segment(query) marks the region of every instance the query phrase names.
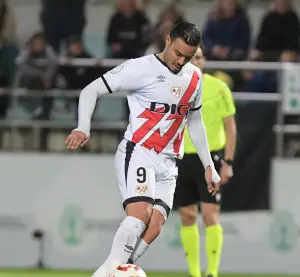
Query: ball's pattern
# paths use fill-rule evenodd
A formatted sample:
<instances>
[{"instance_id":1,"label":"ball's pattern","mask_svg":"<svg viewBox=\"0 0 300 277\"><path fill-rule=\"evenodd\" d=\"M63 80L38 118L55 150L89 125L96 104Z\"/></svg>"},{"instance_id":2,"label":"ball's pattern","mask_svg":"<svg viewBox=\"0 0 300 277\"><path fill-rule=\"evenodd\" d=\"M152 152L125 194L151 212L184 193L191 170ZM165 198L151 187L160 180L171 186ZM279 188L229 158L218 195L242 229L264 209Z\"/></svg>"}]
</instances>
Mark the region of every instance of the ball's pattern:
<instances>
[{"instance_id":1,"label":"ball's pattern","mask_svg":"<svg viewBox=\"0 0 300 277\"><path fill-rule=\"evenodd\" d=\"M140 270L140 267L136 265L131 264L127 264L125 265L121 265L116 268L119 270L124 271L128 271L128 269L132 268L136 270Z\"/></svg>"},{"instance_id":2,"label":"ball's pattern","mask_svg":"<svg viewBox=\"0 0 300 277\"><path fill-rule=\"evenodd\" d=\"M120 265L116 267L114 271L111 273L110 277L146 277L146 275L144 271L138 266L133 264L123 264L125 265Z\"/></svg>"}]
</instances>

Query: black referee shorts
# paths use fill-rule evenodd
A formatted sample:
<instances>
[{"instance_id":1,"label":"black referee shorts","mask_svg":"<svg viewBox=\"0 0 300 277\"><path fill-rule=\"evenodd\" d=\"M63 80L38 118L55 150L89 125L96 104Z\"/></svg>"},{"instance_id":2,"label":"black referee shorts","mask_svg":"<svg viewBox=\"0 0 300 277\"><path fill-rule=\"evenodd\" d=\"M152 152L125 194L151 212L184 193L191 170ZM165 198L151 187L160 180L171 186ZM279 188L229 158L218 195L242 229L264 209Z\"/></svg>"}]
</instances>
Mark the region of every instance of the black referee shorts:
<instances>
[{"instance_id":1,"label":"black referee shorts","mask_svg":"<svg viewBox=\"0 0 300 277\"><path fill-rule=\"evenodd\" d=\"M221 198L221 194L220 192L213 196L208 192L207 188L207 184L205 178L205 171L201 162L197 154L185 154L183 159L178 161L178 176L174 199L174 208L178 208L195 204L199 204L199 202L218 204L220 204ZM221 163L224 158L224 151L211 152L211 157L214 162L216 170L219 172L221 167Z\"/></svg>"}]
</instances>

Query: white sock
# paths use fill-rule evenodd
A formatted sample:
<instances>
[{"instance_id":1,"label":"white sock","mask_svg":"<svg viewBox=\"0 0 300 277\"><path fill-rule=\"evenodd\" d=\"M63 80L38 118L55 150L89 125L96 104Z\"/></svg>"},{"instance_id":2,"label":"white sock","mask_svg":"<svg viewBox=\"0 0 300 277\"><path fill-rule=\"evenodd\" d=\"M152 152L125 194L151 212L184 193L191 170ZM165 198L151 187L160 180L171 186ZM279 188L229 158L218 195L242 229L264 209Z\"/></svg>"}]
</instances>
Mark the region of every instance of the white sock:
<instances>
[{"instance_id":1,"label":"white sock","mask_svg":"<svg viewBox=\"0 0 300 277\"><path fill-rule=\"evenodd\" d=\"M133 252L130 257L130 258L129 262L134 264L144 253L148 248L149 246L141 237L138 241L136 246Z\"/></svg>"},{"instance_id":2,"label":"white sock","mask_svg":"<svg viewBox=\"0 0 300 277\"><path fill-rule=\"evenodd\" d=\"M117 261L121 264L127 263L127 262L130 257L139 238L145 229L145 224L140 220L134 217L128 216L122 221L115 235L112 246L110 255L108 257L105 263L109 263L112 262Z\"/></svg>"}]
</instances>

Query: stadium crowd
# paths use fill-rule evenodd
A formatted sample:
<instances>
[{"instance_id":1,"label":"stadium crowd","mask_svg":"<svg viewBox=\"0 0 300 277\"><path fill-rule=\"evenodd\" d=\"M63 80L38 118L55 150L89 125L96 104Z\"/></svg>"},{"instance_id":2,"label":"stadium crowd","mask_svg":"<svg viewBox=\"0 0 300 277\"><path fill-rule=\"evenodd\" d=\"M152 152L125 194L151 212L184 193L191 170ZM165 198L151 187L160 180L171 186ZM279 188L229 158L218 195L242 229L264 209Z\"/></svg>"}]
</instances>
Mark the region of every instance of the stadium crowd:
<instances>
[{"instance_id":1,"label":"stadium crowd","mask_svg":"<svg viewBox=\"0 0 300 277\"><path fill-rule=\"evenodd\" d=\"M17 46L16 24L23 24L15 18L14 13L7 0L0 0L0 85L3 89L0 95L0 118L6 118L9 111L10 98L7 92L9 88L16 87L39 90L45 90L57 88L61 89L80 90L98 76L109 69L101 66L91 67L72 66L67 62L74 58L94 58L82 41L85 27L89 19L86 14L87 0L41 0L41 10L39 16L42 31L32 34L24 47ZM271 1L261 21L257 36L253 37L251 27L251 21L247 14L246 6L238 0L217 0L214 8L208 16L202 30L203 38L203 49L207 59L217 61L272 61L297 62L299 54L299 43L300 27L299 18L290 0L277 0ZM175 3L166 5L161 11L155 23L151 22L147 15L144 0L118 0L116 9L111 16L106 35L107 53L107 58L126 59L139 57L145 54L158 53L163 50L165 36L175 24L188 19ZM215 71L214 74L226 82L234 91L253 92L277 92L276 72L252 71L227 72ZM21 105L30 115L32 119L49 119L54 109L76 110L76 99L69 101L62 107L55 107L52 96L39 98L20 98ZM57 59L65 55L65 64L59 65Z\"/></svg>"}]
</instances>

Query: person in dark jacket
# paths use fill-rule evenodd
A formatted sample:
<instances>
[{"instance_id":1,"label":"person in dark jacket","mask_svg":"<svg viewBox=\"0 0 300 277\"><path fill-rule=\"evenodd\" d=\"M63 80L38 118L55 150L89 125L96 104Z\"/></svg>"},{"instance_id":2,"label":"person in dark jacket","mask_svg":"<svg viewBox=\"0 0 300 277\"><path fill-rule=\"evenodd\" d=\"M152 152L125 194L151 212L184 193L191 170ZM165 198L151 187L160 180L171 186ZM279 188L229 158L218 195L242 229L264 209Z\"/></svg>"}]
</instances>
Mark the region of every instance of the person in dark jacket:
<instances>
[{"instance_id":1,"label":"person in dark jacket","mask_svg":"<svg viewBox=\"0 0 300 277\"><path fill-rule=\"evenodd\" d=\"M267 12L262 21L255 48L250 55L251 60L263 59L266 61L277 61L279 60L289 62L296 61L299 50L299 46L300 24L299 19L296 13L293 9L290 0L274 0L274 7L271 11Z\"/></svg>"},{"instance_id":2,"label":"person in dark jacket","mask_svg":"<svg viewBox=\"0 0 300 277\"><path fill-rule=\"evenodd\" d=\"M277 91L277 76L276 72L258 71L256 72L250 72L249 76L244 76L244 81L245 81L243 85L240 89L240 91L245 92L269 93L276 93Z\"/></svg>"},{"instance_id":3,"label":"person in dark jacket","mask_svg":"<svg viewBox=\"0 0 300 277\"><path fill-rule=\"evenodd\" d=\"M61 43L67 43L67 39L72 36L77 36L82 37L86 21L85 14L85 8L86 0L41 0L42 4L42 8L40 16L41 23L43 27L47 43L59 54Z\"/></svg>"},{"instance_id":4,"label":"person in dark jacket","mask_svg":"<svg viewBox=\"0 0 300 277\"><path fill-rule=\"evenodd\" d=\"M203 32L203 40L205 53L208 59L213 60L242 60L247 57L250 44L250 27L247 15L243 8L238 4L237 0L218 0L215 10L209 17L205 25Z\"/></svg>"},{"instance_id":5,"label":"person in dark jacket","mask_svg":"<svg viewBox=\"0 0 300 277\"><path fill-rule=\"evenodd\" d=\"M75 90L82 89L99 76L105 72L99 67L75 66L68 63L68 61L76 58L85 59L94 58L85 48L82 44L80 37L71 37L68 41L68 50L66 58L67 58L67 62L64 65L60 66L59 73L64 78L65 84L65 89Z\"/></svg>"},{"instance_id":6,"label":"person in dark jacket","mask_svg":"<svg viewBox=\"0 0 300 277\"><path fill-rule=\"evenodd\" d=\"M143 55L145 51L151 42L151 30L150 23L144 12L137 9L135 0L118 0L118 8L111 18L109 25L107 37L107 42L112 58L126 59L139 57Z\"/></svg>"},{"instance_id":7,"label":"person in dark jacket","mask_svg":"<svg viewBox=\"0 0 300 277\"><path fill-rule=\"evenodd\" d=\"M64 89L71 90L80 90L86 86L94 80L100 76L105 73L102 67L97 65L93 66L75 66L68 63L73 59L90 59L94 58L85 48L81 41L79 37L71 37L68 42L68 50L66 58L67 62L60 66L59 72L60 76L62 76L64 80ZM79 97L75 97L71 99L71 101L67 97L66 102L66 107L70 107L74 101L77 106ZM76 117L77 115L77 108L76 110Z\"/></svg>"}]
</instances>

